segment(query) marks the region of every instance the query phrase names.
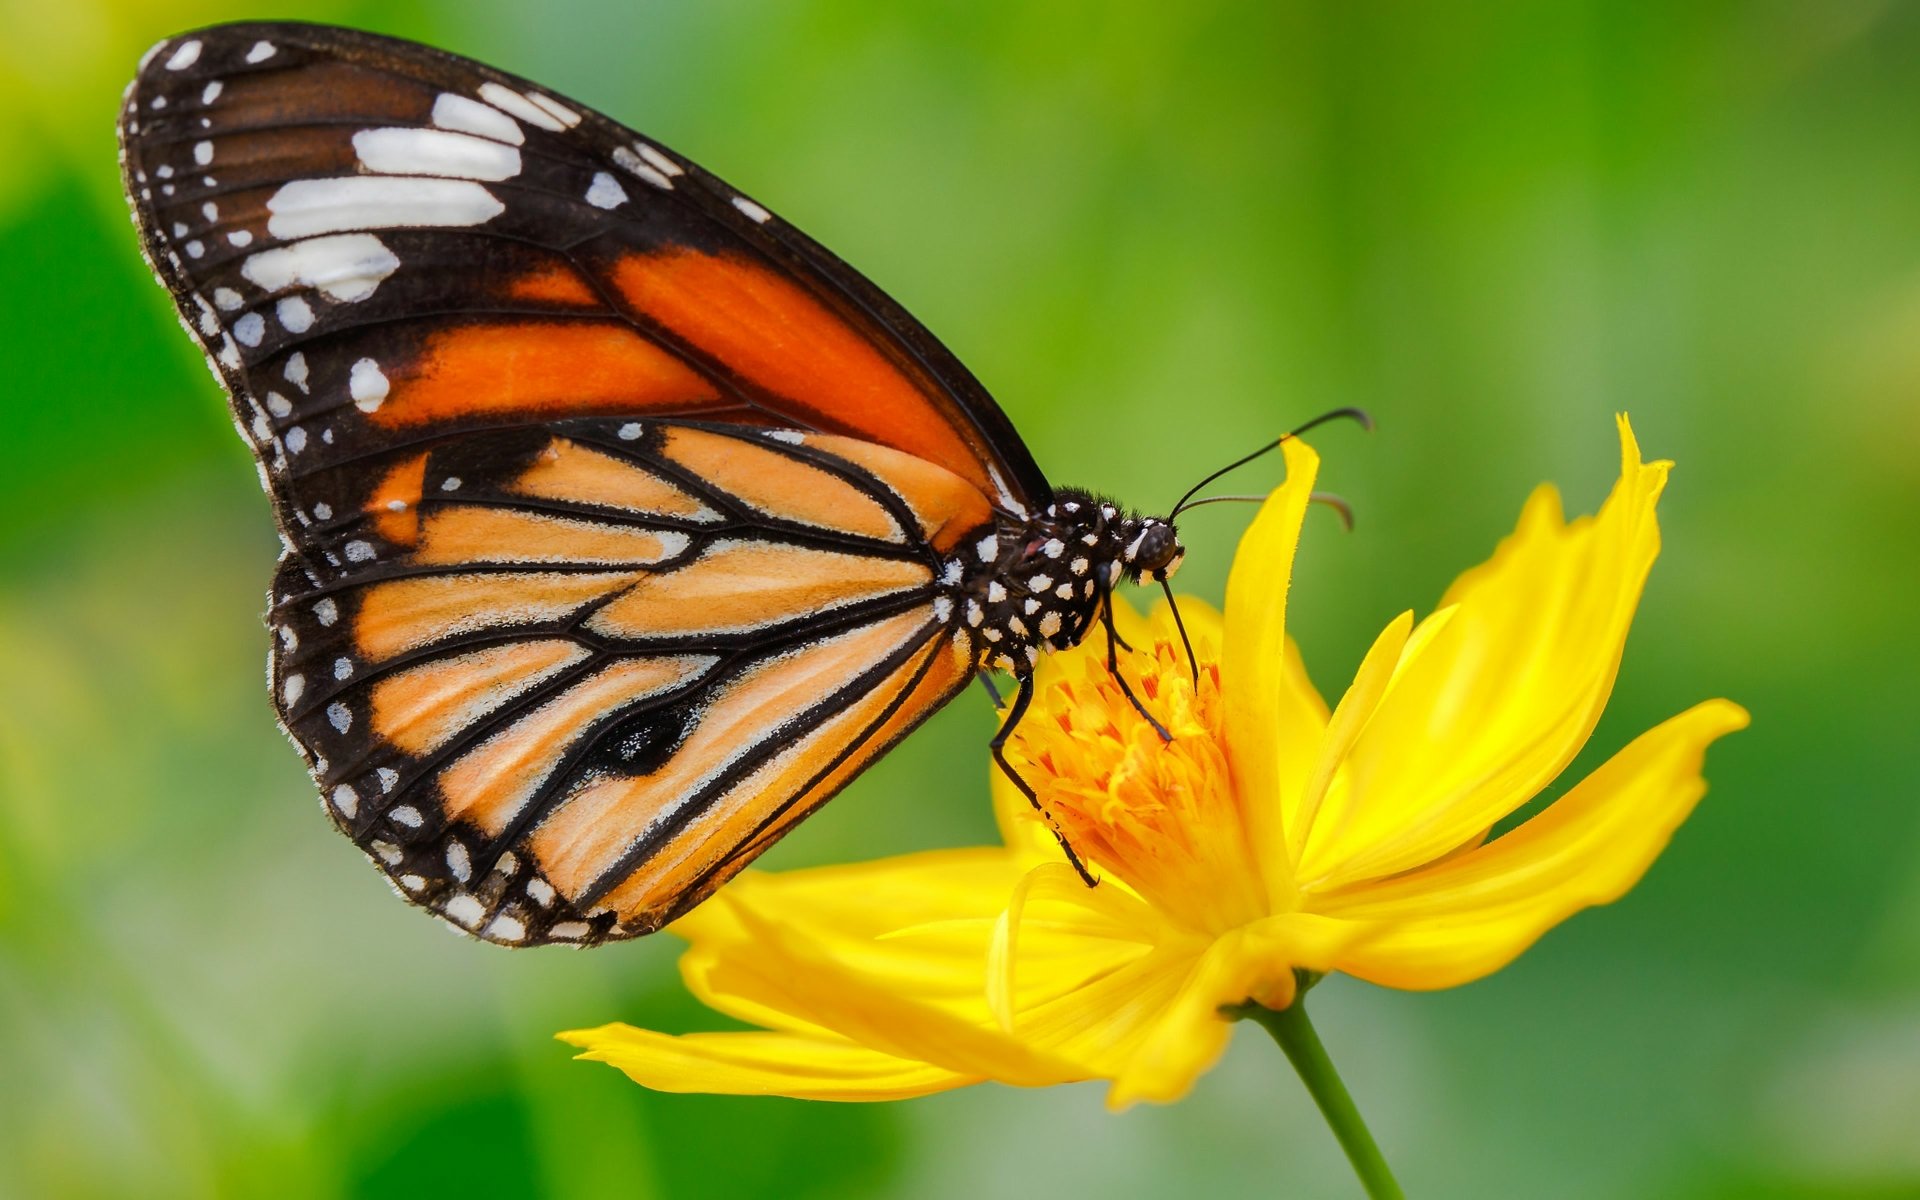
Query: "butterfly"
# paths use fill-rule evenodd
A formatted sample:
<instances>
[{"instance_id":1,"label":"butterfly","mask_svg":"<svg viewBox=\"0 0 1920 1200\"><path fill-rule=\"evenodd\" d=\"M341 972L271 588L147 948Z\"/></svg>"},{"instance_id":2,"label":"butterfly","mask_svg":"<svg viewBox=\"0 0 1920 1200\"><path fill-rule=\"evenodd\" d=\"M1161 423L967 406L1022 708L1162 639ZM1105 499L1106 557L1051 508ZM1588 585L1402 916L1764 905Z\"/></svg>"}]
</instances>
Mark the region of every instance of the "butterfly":
<instances>
[{"instance_id":1,"label":"butterfly","mask_svg":"<svg viewBox=\"0 0 1920 1200\"><path fill-rule=\"evenodd\" d=\"M229 395L235 425L253 451L285 545L269 593L271 696L335 823L407 898L468 933L502 945L593 944L650 933L697 904L977 677L998 669L1020 685L993 753L1027 709L1037 656L1113 627L1108 595L1121 579L1166 581L1184 554L1173 524L1047 482L1006 416L962 364L880 289L768 210L667 148L538 85L426 46L346 29L288 23L224 25L165 40L143 59L120 116L122 174L146 257Z\"/></svg>"}]
</instances>

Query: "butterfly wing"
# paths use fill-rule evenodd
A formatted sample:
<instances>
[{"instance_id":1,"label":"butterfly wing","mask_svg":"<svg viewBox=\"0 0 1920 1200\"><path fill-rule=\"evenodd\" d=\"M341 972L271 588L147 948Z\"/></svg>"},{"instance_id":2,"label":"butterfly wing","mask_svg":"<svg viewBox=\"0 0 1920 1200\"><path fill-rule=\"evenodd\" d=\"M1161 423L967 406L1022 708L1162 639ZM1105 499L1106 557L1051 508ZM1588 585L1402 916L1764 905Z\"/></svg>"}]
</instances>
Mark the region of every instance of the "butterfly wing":
<instances>
[{"instance_id":1,"label":"butterfly wing","mask_svg":"<svg viewBox=\"0 0 1920 1200\"><path fill-rule=\"evenodd\" d=\"M648 932L704 896L963 685L971 662L966 631L953 621L956 547L1001 514L1023 517L1051 495L1002 413L941 346L869 283L751 201L654 143L523 81L424 47L334 28L272 23L221 27L168 40L144 61L121 119L125 178L147 254L232 397L236 422L256 454L287 545L273 593L275 699L341 827L381 863L403 894L498 942L591 941Z\"/></svg>"},{"instance_id":2,"label":"butterfly wing","mask_svg":"<svg viewBox=\"0 0 1920 1200\"><path fill-rule=\"evenodd\" d=\"M1052 493L1009 423L975 379L926 330L853 269L707 172L605 117L475 62L406 42L330 27L275 23L223 26L163 42L145 61L123 111L124 173L153 263L233 395L243 432L335 417L356 424L352 453L475 424L603 413L692 417L835 432L903 450L959 473L1017 517L1043 506ZM263 459L281 451L253 437Z\"/></svg>"},{"instance_id":3,"label":"butterfly wing","mask_svg":"<svg viewBox=\"0 0 1920 1200\"><path fill-rule=\"evenodd\" d=\"M406 896L496 942L594 941L649 932L704 897L965 684L972 658L964 635L952 628L935 523L966 497L984 515L985 498L955 476L912 456L835 436L668 422L580 420L453 438L391 468L350 522L358 532L338 573L313 573L293 554L282 560L273 595L276 694L286 726L307 752L335 822L380 863Z\"/></svg>"}]
</instances>

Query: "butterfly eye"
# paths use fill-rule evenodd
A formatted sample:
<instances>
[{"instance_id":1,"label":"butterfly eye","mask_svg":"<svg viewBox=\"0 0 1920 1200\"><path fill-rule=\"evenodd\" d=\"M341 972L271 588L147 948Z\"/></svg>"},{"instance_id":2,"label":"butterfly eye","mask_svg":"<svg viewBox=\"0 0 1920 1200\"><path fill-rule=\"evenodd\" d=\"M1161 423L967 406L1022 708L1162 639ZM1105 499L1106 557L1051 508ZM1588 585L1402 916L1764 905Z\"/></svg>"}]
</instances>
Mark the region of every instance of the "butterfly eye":
<instances>
[{"instance_id":1,"label":"butterfly eye","mask_svg":"<svg viewBox=\"0 0 1920 1200\"><path fill-rule=\"evenodd\" d=\"M1184 553L1173 526L1157 519L1150 519L1144 522L1140 533L1127 550L1127 566L1135 579L1150 576L1156 579L1165 579L1176 568Z\"/></svg>"}]
</instances>

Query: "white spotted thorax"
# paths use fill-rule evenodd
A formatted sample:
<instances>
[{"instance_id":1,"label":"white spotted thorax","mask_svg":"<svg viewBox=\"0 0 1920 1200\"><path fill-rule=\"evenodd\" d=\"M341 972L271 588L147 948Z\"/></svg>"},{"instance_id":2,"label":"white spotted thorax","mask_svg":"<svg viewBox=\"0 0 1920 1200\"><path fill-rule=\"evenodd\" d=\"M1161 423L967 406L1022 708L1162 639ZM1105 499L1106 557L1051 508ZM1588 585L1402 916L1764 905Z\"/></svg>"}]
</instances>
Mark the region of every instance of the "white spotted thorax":
<instances>
[{"instance_id":1,"label":"white spotted thorax","mask_svg":"<svg viewBox=\"0 0 1920 1200\"><path fill-rule=\"evenodd\" d=\"M1041 650L1070 648L1084 639L1098 620L1106 597L1120 582L1165 581L1177 570L1185 554L1174 527L1165 519L1139 516L1084 492L1062 489L1049 506L1029 522L1004 521L977 538L948 564L946 580L953 587L956 623L968 633L977 665L1025 677L1032 671Z\"/></svg>"}]
</instances>

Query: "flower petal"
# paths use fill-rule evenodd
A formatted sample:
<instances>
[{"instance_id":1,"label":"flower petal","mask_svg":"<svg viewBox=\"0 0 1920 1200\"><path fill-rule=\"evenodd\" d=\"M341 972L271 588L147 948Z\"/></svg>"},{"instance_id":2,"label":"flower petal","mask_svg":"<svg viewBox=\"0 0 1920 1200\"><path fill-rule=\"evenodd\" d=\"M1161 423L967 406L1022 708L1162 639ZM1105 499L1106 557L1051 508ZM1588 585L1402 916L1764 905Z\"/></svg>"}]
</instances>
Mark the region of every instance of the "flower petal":
<instances>
[{"instance_id":1,"label":"flower petal","mask_svg":"<svg viewBox=\"0 0 1920 1200\"><path fill-rule=\"evenodd\" d=\"M1283 441L1287 480L1272 493L1240 541L1228 581L1221 681L1226 703L1228 744L1250 841L1266 875L1268 893L1280 907L1290 906L1294 890L1284 815L1298 803L1324 727L1324 706L1289 653L1285 625L1287 593L1300 531L1318 469L1318 455L1299 438Z\"/></svg>"},{"instance_id":2,"label":"flower petal","mask_svg":"<svg viewBox=\"0 0 1920 1200\"><path fill-rule=\"evenodd\" d=\"M980 849L918 853L861 864L777 873L747 872L670 928L693 943L680 962L686 985L706 1004L741 1020L775 1030L817 1033L837 1026L830 1016L817 1015L776 984L748 986L760 972L743 972L738 964L755 960L767 949L756 930L776 924L825 955L849 988L906 994L956 1013L978 1011L984 1020L983 971L993 924L1025 870L1005 849Z\"/></svg>"},{"instance_id":3,"label":"flower petal","mask_svg":"<svg viewBox=\"0 0 1920 1200\"><path fill-rule=\"evenodd\" d=\"M1028 906L1051 901L1069 908L1069 921L1052 920L1049 928L1118 943L1150 944L1165 924L1150 907L1118 882L1090 889L1066 862L1040 864L1020 880L994 927L987 963L986 986L988 1004L1002 1030L1013 1033L1020 999L1019 968L1023 960L1036 958L1031 943L1023 944Z\"/></svg>"},{"instance_id":4,"label":"flower petal","mask_svg":"<svg viewBox=\"0 0 1920 1200\"><path fill-rule=\"evenodd\" d=\"M1453 986L1484 976L1511 961L1545 931L1582 908L1615 900L1639 880L1707 789L1700 772L1708 744L1748 724L1747 712L1729 701L1711 699L1643 734L1547 809L1494 841L1420 870L1314 897L1314 910L1332 918L1375 925L1375 932L1355 942L1339 957L1339 970L1389 987L1423 989Z\"/></svg>"},{"instance_id":5,"label":"flower petal","mask_svg":"<svg viewBox=\"0 0 1920 1200\"><path fill-rule=\"evenodd\" d=\"M1588 737L1610 693L1631 619L1660 543L1654 509L1671 464L1644 464L1625 418L1621 417L1622 475L1597 517L1565 523L1551 488L1535 492L1516 531L1487 563L1463 575L1442 602L1456 607L1449 622L1403 668L1346 761L1349 807L1335 845L1323 846L1330 869L1321 882L1330 887L1405 871L1448 853L1532 797L1564 768Z\"/></svg>"},{"instance_id":6,"label":"flower petal","mask_svg":"<svg viewBox=\"0 0 1920 1200\"><path fill-rule=\"evenodd\" d=\"M870 1101L908 1098L978 1082L978 1078L891 1056L840 1039L762 1032L668 1035L618 1023L557 1034L559 1039L584 1050L579 1059L604 1062L620 1069L637 1083L656 1091L744 1095L774 1095L815 1100Z\"/></svg>"},{"instance_id":7,"label":"flower petal","mask_svg":"<svg viewBox=\"0 0 1920 1200\"><path fill-rule=\"evenodd\" d=\"M1286 811L1290 858L1302 866L1302 848L1316 832L1338 827L1347 807L1338 801L1323 813L1322 806L1351 749L1366 728L1401 668L1414 624L1411 611L1398 615L1376 638L1326 726L1310 775L1295 807ZM1324 834L1317 840L1323 844L1333 839Z\"/></svg>"},{"instance_id":8,"label":"flower petal","mask_svg":"<svg viewBox=\"0 0 1920 1200\"><path fill-rule=\"evenodd\" d=\"M977 952L957 959L947 955L914 955L895 938L862 946L851 939L820 940L805 924L778 916L743 910L739 914L751 940L732 944L688 972L688 982L715 1008L725 1001L784 1014L862 1046L904 1059L929 1063L963 1075L1027 1086L1057 1083L1086 1077L1078 1066L998 1031L985 1004L985 953L992 923L981 921ZM954 984L970 976L971 995L955 995ZM928 977L919 980L914 968L925 967Z\"/></svg>"}]
</instances>

